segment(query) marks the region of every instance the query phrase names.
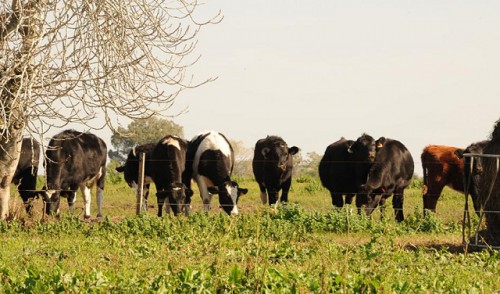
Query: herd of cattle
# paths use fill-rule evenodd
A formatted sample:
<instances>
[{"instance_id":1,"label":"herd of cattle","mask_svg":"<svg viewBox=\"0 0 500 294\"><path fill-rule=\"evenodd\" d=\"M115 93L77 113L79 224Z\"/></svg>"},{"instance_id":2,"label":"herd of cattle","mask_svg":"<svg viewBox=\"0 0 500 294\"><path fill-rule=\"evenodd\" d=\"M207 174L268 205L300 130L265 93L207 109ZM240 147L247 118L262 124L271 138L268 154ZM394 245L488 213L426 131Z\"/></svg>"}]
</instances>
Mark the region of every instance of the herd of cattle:
<instances>
[{"instance_id":1,"label":"herd of cattle","mask_svg":"<svg viewBox=\"0 0 500 294\"><path fill-rule=\"evenodd\" d=\"M196 182L200 192L205 211L209 211L212 196L217 193L220 205L227 214L238 214L237 202L240 196L247 193L248 189L241 188L231 178L235 160L233 149L226 137L219 132L212 131L198 134L190 141L169 134L157 142L136 146L130 151L124 165L116 168L123 176L130 187L138 190L139 168L139 154L145 155L143 198L146 208L150 184L154 182L157 192L158 216L162 216L164 205L167 212L188 214L191 208L192 180ZM321 184L330 191L333 206L341 208L346 202L350 204L355 196L358 212L363 208L368 215L379 205L384 206L386 200L391 196L397 222L404 220L403 208L404 192L411 182L414 172L414 161L408 149L399 141L382 137L376 140L368 134L363 134L355 140L340 139L327 147L318 167ZM98 211L97 217L102 216L102 207L106 170L107 147L103 140L92 134L67 130L53 136L46 149L44 163L46 174L46 184L41 191L36 191L36 178L39 162L40 144L31 138L23 139L21 156L13 181L17 186L28 213L32 210L34 198L41 194L45 204L45 214L59 214L60 197L67 198L69 209L73 212L77 189L81 190L84 197L86 219L90 217L91 187L95 185ZM435 211L437 202L444 186L471 194L475 210L479 210L478 198L479 190L478 185L482 172L481 160L463 157L464 153L482 154L488 147L490 140L473 143L465 149L447 146L433 145L426 146L421 155L424 182L423 193L424 209ZM268 136L256 142L252 165L255 178L259 186L262 203L288 202L288 193L291 186L293 162L292 156L300 150L297 146L289 147L283 139L277 136Z\"/></svg>"}]
</instances>

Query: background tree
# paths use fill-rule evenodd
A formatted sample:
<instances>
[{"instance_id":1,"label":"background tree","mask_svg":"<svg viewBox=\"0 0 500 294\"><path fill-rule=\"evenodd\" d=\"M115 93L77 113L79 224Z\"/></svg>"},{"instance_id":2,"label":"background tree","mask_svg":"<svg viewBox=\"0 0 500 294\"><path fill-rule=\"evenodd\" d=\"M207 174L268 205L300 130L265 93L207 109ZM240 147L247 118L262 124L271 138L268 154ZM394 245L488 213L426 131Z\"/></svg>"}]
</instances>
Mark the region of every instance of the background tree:
<instances>
[{"instance_id":1,"label":"background tree","mask_svg":"<svg viewBox=\"0 0 500 294\"><path fill-rule=\"evenodd\" d=\"M252 164L253 154L253 148L248 148L245 146L243 141L229 140L231 145L233 148L235 155L235 162L233 170L233 174L241 177L248 178L253 178Z\"/></svg>"},{"instance_id":2,"label":"background tree","mask_svg":"<svg viewBox=\"0 0 500 294\"><path fill-rule=\"evenodd\" d=\"M114 129L119 117L146 118L169 109L180 92L187 88L198 86L210 80L195 81L186 70L199 59L193 55L196 45L196 37L202 27L220 21L220 14L201 22L194 11L199 11L197 0L175 0L167 2L158 0L77 0L6 0L0 2L0 219L7 218L10 193L10 183L18 161L22 136L25 132L43 141L43 136L52 128L61 128L70 123L79 123L89 130L108 126Z\"/></svg>"},{"instance_id":3,"label":"background tree","mask_svg":"<svg viewBox=\"0 0 500 294\"><path fill-rule=\"evenodd\" d=\"M305 176L305 175L313 177L319 177L318 169L319 163L322 157L322 156L314 152L308 152L305 158L303 157L301 152L300 152L293 156L294 162L294 168L293 172L295 177Z\"/></svg>"},{"instance_id":4,"label":"background tree","mask_svg":"<svg viewBox=\"0 0 500 294\"><path fill-rule=\"evenodd\" d=\"M111 143L114 149L110 149L108 153L110 158L118 161L123 164L130 150L133 146L148 143L155 143L166 135L175 135L180 137L184 137L183 127L170 120L153 117L145 119L137 119L132 121L126 128L118 127L111 137Z\"/></svg>"}]
</instances>

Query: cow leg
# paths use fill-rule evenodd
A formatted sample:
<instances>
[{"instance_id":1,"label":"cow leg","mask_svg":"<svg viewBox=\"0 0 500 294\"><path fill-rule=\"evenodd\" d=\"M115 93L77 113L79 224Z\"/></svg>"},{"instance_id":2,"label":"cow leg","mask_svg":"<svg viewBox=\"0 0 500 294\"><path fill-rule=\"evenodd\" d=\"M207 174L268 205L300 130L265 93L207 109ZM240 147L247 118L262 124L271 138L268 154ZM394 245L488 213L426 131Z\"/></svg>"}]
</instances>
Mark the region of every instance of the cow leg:
<instances>
[{"instance_id":1,"label":"cow leg","mask_svg":"<svg viewBox=\"0 0 500 294\"><path fill-rule=\"evenodd\" d=\"M96 195L96 196L98 211L97 217L101 217L103 216L102 209L104 194L105 179L106 173L106 168L102 166L101 170L102 174L101 175L98 179L96 183L97 188ZM90 215L90 204L89 206L89 217Z\"/></svg>"},{"instance_id":2,"label":"cow leg","mask_svg":"<svg viewBox=\"0 0 500 294\"><path fill-rule=\"evenodd\" d=\"M350 193L348 194L346 194L345 199L345 203L348 204L352 204L352 201L354 197L354 194Z\"/></svg>"},{"instance_id":3,"label":"cow leg","mask_svg":"<svg viewBox=\"0 0 500 294\"><path fill-rule=\"evenodd\" d=\"M382 194L378 205L380 206L380 209L381 219L384 219L386 204L387 197L391 196L390 195L386 195Z\"/></svg>"},{"instance_id":4,"label":"cow leg","mask_svg":"<svg viewBox=\"0 0 500 294\"><path fill-rule=\"evenodd\" d=\"M71 214L74 214L75 209L76 195L76 191L72 192L69 192L67 195L67 199L69 210Z\"/></svg>"},{"instance_id":5,"label":"cow leg","mask_svg":"<svg viewBox=\"0 0 500 294\"><path fill-rule=\"evenodd\" d=\"M143 190L143 202L142 206L144 211L147 211L148 207L148 198L149 194L150 184L145 184Z\"/></svg>"},{"instance_id":6,"label":"cow leg","mask_svg":"<svg viewBox=\"0 0 500 294\"><path fill-rule=\"evenodd\" d=\"M285 181L282 185L282 192L280 200L283 203L287 203L288 201L288 195L291 185L292 178L290 177L289 179Z\"/></svg>"},{"instance_id":7,"label":"cow leg","mask_svg":"<svg viewBox=\"0 0 500 294\"><path fill-rule=\"evenodd\" d=\"M86 219L90 218L91 197L91 192L90 188L84 185L83 184L80 188L82 192L84 199L84 203L85 211L84 218Z\"/></svg>"},{"instance_id":8,"label":"cow leg","mask_svg":"<svg viewBox=\"0 0 500 294\"><path fill-rule=\"evenodd\" d=\"M361 208L363 205L367 205L367 195L363 193L360 193L356 194L356 205L359 215L361 212Z\"/></svg>"},{"instance_id":9,"label":"cow leg","mask_svg":"<svg viewBox=\"0 0 500 294\"><path fill-rule=\"evenodd\" d=\"M260 194L260 198L262 202L265 206L266 203L267 205L268 199L266 191L266 188L264 184L262 183L257 183L259 184Z\"/></svg>"},{"instance_id":10,"label":"cow leg","mask_svg":"<svg viewBox=\"0 0 500 294\"><path fill-rule=\"evenodd\" d=\"M344 206L344 202L343 195L340 193L336 191L330 191L333 206L338 207L336 208L341 208Z\"/></svg>"},{"instance_id":11,"label":"cow leg","mask_svg":"<svg viewBox=\"0 0 500 294\"><path fill-rule=\"evenodd\" d=\"M396 189L393 196L393 202L392 200L393 207L395 214L396 220L401 223L404 219L403 207L404 197L404 189Z\"/></svg>"},{"instance_id":12,"label":"cow leg","mask_svg":"<svg viewBox=\"0 0 500 294\"><path fill-rule=\"evenodd\" d=\"M101 217L103 216L102 211L102 207L104 194L104 190L102 188L98 187L97 186L96 198L97 202L98 212L97 217ZM89 212L90 214L90 211Z\"/></svg>"},{"instance_id":13,"label":"cow leg","mask_svg":"<svg viewBox=\"0 0 500 294\"><path fill-rule=\"evenodd\" d=\"M428 210L435 212L438 200L444 187L445 186L440 183L434 183L424 188L423 199L424 210L424 214L425 216L425 211Z\"/></svg>"},{"instance_id":14,"label":"cow leg","mask_svg":"<svg viewBox=\"0 0 500 294\"><path fill-rule=\"evenodd\" d=\"M204 206L204 211L207 212L210 210L210 204L213 196L212 194L208 192L208 187L205 181L202 176L197 176L196 179L200 192L201 196Z\"/></svg>"},{"instance_id":15,"label":"cow leg","mask_svg":"<svg viewBox=\"0 0 500 294\"><path fill-rule=\"evenodd\" d=\"M165 199L167 198L162 198L157 195L157 200L158 210L157 215L158 217L162 217L163 213L163 205L164 205L166 200Z\"/></svg>"},{"instance_id":16,"label":"cow leg","mask_svg":"<svg viewBox=\"0 0 500 294\"><path fill-rule=\"evenodd\" d=\"M279 194L278 190L275 189L271 190L268 189L269 203L269 205L273 205L277 203L278 202L278 198Z\"/></svg>"}]
</instances>

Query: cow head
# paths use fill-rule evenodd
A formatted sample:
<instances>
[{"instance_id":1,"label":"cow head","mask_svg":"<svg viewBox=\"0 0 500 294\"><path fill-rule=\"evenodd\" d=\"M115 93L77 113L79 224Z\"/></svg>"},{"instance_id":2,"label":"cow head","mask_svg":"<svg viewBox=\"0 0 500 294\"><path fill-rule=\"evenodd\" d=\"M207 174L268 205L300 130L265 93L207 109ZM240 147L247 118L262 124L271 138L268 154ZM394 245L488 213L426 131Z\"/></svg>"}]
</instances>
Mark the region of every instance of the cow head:
<instances>
[{"instance_id":1,"label":"cow head","mask_svg":"<svg viewBox=\"0 0 500 294\"><path fill-rule=\"evenodd\" d=\"M386 138L385 137L381 137L375 141L376 149L376 151L378 151L382 148L383 148L386 142Z\"/></svg>"},{"instance_id":2,"label":"cow head","mask_svg":"<svg viewBox=\"0 0 500 294\"><path fill-rule=\"evenodd\" d=\"M41 194L45 207L45 213L49 215L59 215L59 211L60 199L61 194L59 190L53 189L48 189L45 185Z\"/></svg>"},{"instance_id":3,"label":"cow head","mask_svg":"<svg viewBox=\"0 0 500 294\"><path fill-rule=\"evenodd\" d=\"M290 156L297 154L299 150L299 148L295 146L289 148L284 141L276 141L272 147L264 147L261 152L263 156L266 161L271 162L276 165L277 170L282 172L286 172L289 162Z\"/></svg>"},{"instance_id":4,"label":"cow head","mask_svg":"<svg viewBox=\"0 0 500 294\"><path fill-rule=\"evenodd\" d=\"M115 168L116 171L124 174L124 178L128 185L132 188L137 189L139 174L139 159L140 153L145 153L146 161L144 180L144 184L151 184L152 180L148 173L149 158L152 150L156 144L152 143L149 143L141 145L135 145L130 151L128 155L124 165Z\"/></svg>"},{"instance_id":5,"label":"cow head","mask_svg":"<svg viewBox=\"0 0 500 294\"><path fill-rule=\"evenodd\" d=\"M220 187L214 186L208 188L209 192L213 194L219 194L219 200L222 207L225 212L230 215L237 215L239 212L237 207L237 203L240 196L248 193L248 189L240 188L236 182L232 181L226 181Z\"/></svg>"},{"instance_id":6,"label":"cow head","mask_svg":"<svg viewBox=\"0 0 500 294\"><path fill-rule=\"evenodd\" d=\"M369 135L364 133L348 148L348 152L355 157L357 161L367 161L373 164L377 149L376 142L373 137Z\"/></svg>"},{"instance_id":7,"label":"cow head","mask_svg":"<svg viewBox=\"0 0 500 294\"><path fill-rule=\"evenodd\" d=\"M185 206L190 204L190 199L193 194L192 190L187 188L183 183L173 183L168 189L157 192L157 196L158 206L163 205L167 200L175 216L179 214L179 213L183 211L187 213L189 211ZM159 209L159 217L160 216L161 209Z\"/></svg>"}]
</instances>

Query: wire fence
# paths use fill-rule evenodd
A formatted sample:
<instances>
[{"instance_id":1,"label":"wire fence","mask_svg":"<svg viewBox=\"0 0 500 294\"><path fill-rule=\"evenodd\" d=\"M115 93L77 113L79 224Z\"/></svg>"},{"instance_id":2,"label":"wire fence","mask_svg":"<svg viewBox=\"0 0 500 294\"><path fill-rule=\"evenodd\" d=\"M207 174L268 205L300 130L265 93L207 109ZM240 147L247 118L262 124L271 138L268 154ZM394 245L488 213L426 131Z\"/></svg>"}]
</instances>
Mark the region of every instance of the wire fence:
<instances>
[{"instance_id":1,"label":"wire fence","mask_svg":"<svg viewBox=\"0 0 500 294\"><path fill-rule=\"evenodd\" d=\"M480 209L476 212L479 216L479 220L474 228L471 222L471 217L469 211L469 188L464 189L465 199L465 205L462 226L462 240L465 247L479 248L500 249L500 246L495 246L489 245L487 241L481 235L481 229L484 227L486 215L493 214L499 214L499 211L484 210L485 205L491 200L491 196L496 197L500 195L493 195L494 192L500 192L498 191L494 191L494 185L498 177L500 169L500 155L492 154L476 154L467 153L463 154L464 158L470 158L469 166L463 167L472 171L474 165L474 161L480 158L496 158L496 169L495 176L491 179L486 179L483 177L482 182L489 180L489 187L481 187L482 189L483 198L480 204ZM464 187L467 187L472 181L473 173L463 173Z\"/></svg>"}]
</instances>

